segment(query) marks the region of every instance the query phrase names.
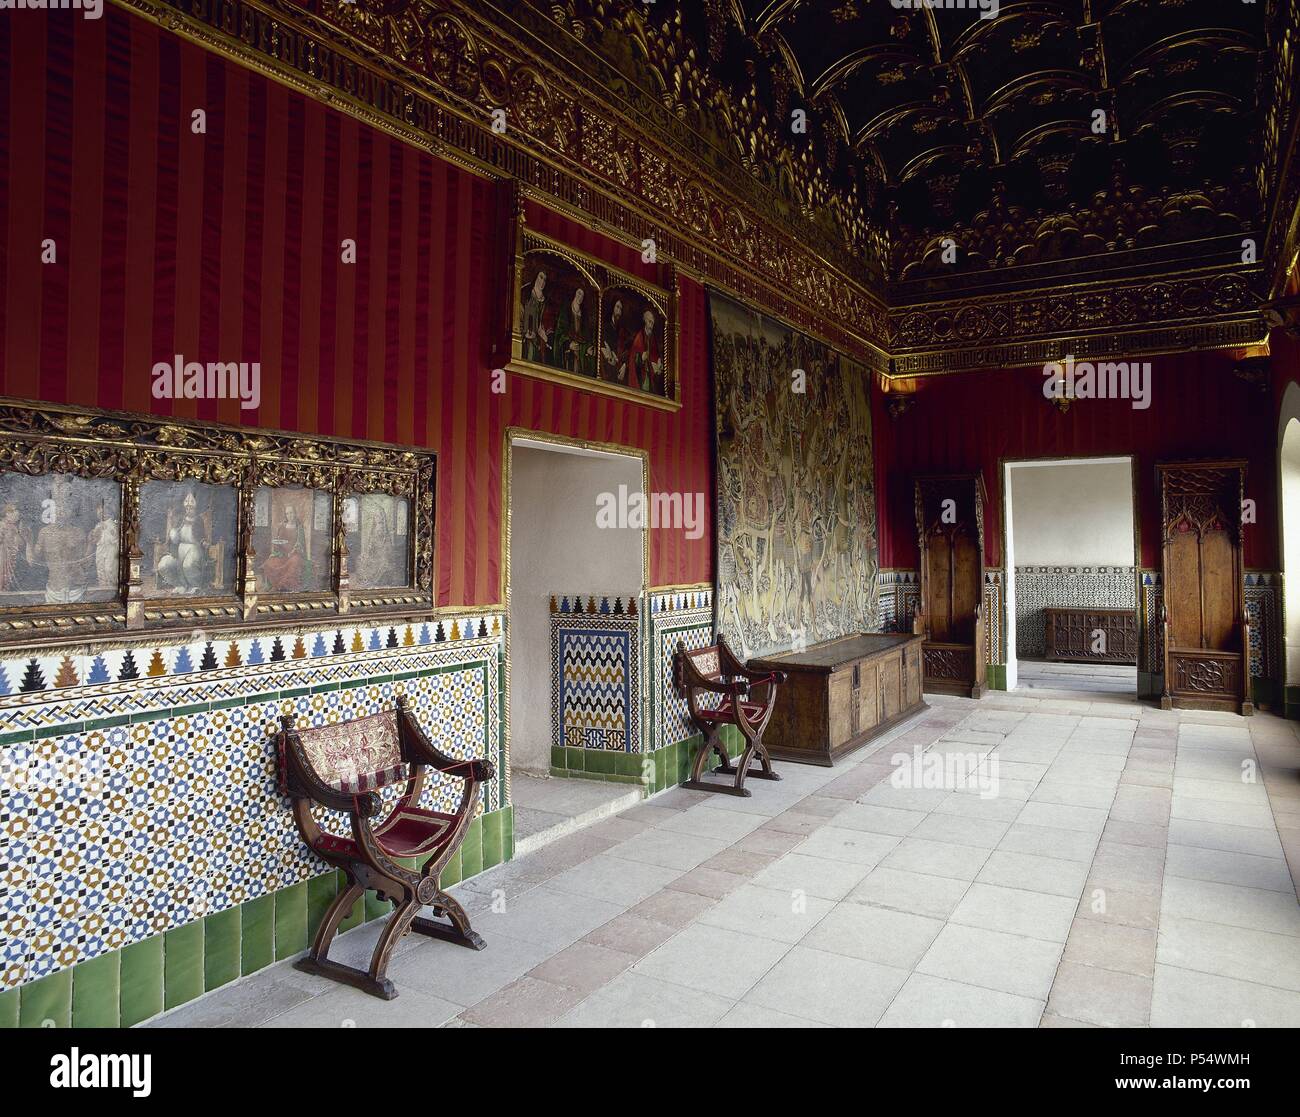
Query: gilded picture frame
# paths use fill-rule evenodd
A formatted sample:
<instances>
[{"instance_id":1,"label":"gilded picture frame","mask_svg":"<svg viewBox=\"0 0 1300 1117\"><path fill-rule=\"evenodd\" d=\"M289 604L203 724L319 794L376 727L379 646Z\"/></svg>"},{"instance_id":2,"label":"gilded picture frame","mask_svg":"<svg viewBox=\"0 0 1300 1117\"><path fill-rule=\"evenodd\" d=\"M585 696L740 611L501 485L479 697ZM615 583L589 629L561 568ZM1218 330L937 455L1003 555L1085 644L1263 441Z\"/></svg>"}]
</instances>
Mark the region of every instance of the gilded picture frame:
<instances>
[{"instance_id":1,"label":"gilded picture frame","mask_svg":"<svg viewBox=\"0 0 1300 1117\"><path fill-rule=\"evenodd\" d=\"M0 494L9 492L16 544L0 555L7 593L0 592L0 645L151 628L203 628L362 611L407 614L434 609L436 456L432 451L354 440L304 437L286 432L170 419L0 398ZM291 590L294 557L283 541L278 583L263 576L272 536L257 526L258 500L291 490L312 492L312 587ZM357 557L350 556L343 523L344 502L382 493L405 509L405 532L371 533L371 543L389 550L381 585L352 588L349 560L376 564L360 538ZM215 531L210 510L233 491L234 530L226 514ZM84 577L59 556L75 554L77 539L83 552ZM402 559L393 558L392 548L401 541ZM106 515L104 486L113 490ZM86 520L91 503L99 512Z\"/></svg>"},{"instance_id":2,"label":"gilded picture frame","mask_svg":"<svg viewBox=\"0 0 1300 1117\"><path fill-rule=\"evenodd\" d=\"M510 359L505 370L593 393L618 398L645 406L674 411L681 407L678 362L675 276L669 271L669 287L651 283L529 228L521 212L516 219L515 254L509 280Z\"/></svg>"}]
</instances>

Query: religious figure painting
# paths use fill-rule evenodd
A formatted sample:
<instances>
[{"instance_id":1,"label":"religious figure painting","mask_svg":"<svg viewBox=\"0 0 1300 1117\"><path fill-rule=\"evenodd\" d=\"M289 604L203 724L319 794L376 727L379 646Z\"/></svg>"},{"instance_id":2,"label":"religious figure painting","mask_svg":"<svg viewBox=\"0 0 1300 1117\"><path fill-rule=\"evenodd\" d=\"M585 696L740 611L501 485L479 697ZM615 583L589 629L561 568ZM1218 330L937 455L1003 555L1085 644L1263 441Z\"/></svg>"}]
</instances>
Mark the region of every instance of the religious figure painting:
<instances>
[{"instance_id":1,"label":"religious figure painting","mask_svg":"<svg viewBox=\"0 0 1300 1117\"><path fill-rule=\"evenodd\" d=\"M293 486L259 487L255 493L253 539L256 556L255 571L259 591L265 593L323 592L330 589L333 572L331 541L332 499L329 493Z\"/></svg>"},{"instance_id":2,"label":"religious figure painting","mask_svg":"<svg viewBox=\"0 0 1300 1117\"><path fill-rule=\"evenodd\" d=\"M666 395L668 388L664 320L660 308L644 293L629 287L610 287L601 293L601 377L654 395Z\"/></svg>"},{"instance_id":3,"label":"religious figure painting","mask_svg":"<svg viewBox=\"0 0 1300 1117\"><path fill-rule=\"evenodd\" d=\"M146 597L233 595L235 587L235 558L237 551L237 497L235 487L187 481L150 481L143 483L140 493L140 517L141 579Z\"/></svg>"},{"instance_id":4,"label":"religious figure painting","mask_svg":"<svg viewBox=\"0 0 1300 1117\"><path fill-rule=\"evenodd\" d=\"M115 481L54 473L36 476L0 472L0 606L57 605L117 600L121 575L121 485Z\"/></svg>"},{"instance_id":5,"label":"religious figure painting","mask_svg":"<svg viewBox=\"0 0 1300 1117\"><path fill-rule=\"evenodd\" d=\"M510 370L668 409L679 407L674 368L675 301L668 290L527 230L520 234L516 262Z\"/></svg>"},{"instance_id":6,"label":"religious figure painting","mask_svg":"<svg viewBox=\"0 0 1300 1117\"><path fill-rule=\"evenodd\" d=\"M876 590L878 567L869 382L865 371L826 346L714 293L710 295L716 404L718 628L746 657L780 653L844 635L878 629Z\"/></svg>"},{"instance_id":7,"label":"religious figure painting","mask_svg":"<svg viewBox=\"0 0 1300 1117\"><path fill-rule=\"evenodd\" d=\"M404 587L410 585L410 558L409 543L410 504L406 497L380 493L364 493L347 497L343 504L344 531L348 550L350 586L357 589Z\"/></svg>"},{"instance_id":8,"label":"religious figure painting","mask_svg":"<svg viewBox=\"0 0 1300 1117\"><path fill-rule=\"evenodd\" d=\"M596 326L597 304L595 282L573 263L557 253L537 250L526 256L520 305L524 360L584 376L594 376L596 369Z\"/></svg>"}]
</instances>

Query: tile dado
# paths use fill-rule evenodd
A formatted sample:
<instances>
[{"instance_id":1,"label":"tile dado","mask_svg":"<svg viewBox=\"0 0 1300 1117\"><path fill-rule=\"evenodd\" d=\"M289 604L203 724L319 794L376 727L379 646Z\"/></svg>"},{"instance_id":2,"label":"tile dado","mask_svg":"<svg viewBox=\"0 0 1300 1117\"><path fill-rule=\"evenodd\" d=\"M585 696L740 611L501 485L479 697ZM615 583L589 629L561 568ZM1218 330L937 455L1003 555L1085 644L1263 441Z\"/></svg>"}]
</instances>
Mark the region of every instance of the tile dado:
<instances>
[{"instance_id":1,"label":"tile dado","mask_svg":"<svg viewBox=\"0 0 1300 1117\"><path fill-rule=\"evenodd\" d=\"M341 874L330 871L33 981L23 986L0 991L0 1027L129 1027L279 961L305 951L343 880ZM445 888L513 857L513 810L508 807L478 816L470 825L461 848L439 875ZM341 926L345 930L387 915L391 907L370 894L358 902Z\"/></svg>"},{"instance_id":2,"label":"tile dado","mask_svg":"<svg viewBox=\"0 0 1300 1117\"><path fill-rule=\"evenodd\" d=\"M459 756L487 756L504 769L501 615L246 634L224 642L227 666L211 666L218 653L211 641L124 647L80 655L32 656L0 664L10 680L12 663L21 662L28 687L0 696L0 761L0 833L5 845L0 880L0 989L20 986L252 903L318 876L326 866L305 851L278 791L271 738L282 714L295 714L303 725L321 724L375 712L403 691L444 752ZM430 781L426 802L450 806L455 781ZM489 783L483 810L494 813L505 806L500 779ZM79 680L110 680L60 685L75 670Z\"/></svg>"},{"instance_id":3,"label":"tile dado","mask_svg":"<svg viewBox=\"0 0 1300 1117\"><path fill-rule=\"evenodd\" d=\"M644 688L642 673L641 611L634 596L592 595L585 599L560 595L551 597L552 741L569 749L584 749L629 754L641 752L641 711Z\"/></svg>"},{"instance_id":4,"label":"tile dado","mask_svg":"<svg viewBox=\"0 0 1300 1117\"><path fill-rule=\"evenodd\" d=\"M1016 650L1019 657L1041 658L1046 652L1045 609L1053 607L1077 607L1135 609L1137 604L1135 568L1126 566L1052 566L1028 565L1015 568Z\"/></svg>"},{"instance_id":5,"label":"tile dado","mask_svg":"<svg viewBox=\"0 0 1300 1117\"><path fill-rule=\"evenodd\" d=\"M552 748L551 766L555 775L641 783L654 791L681 781L674 776L666 785L665 750L693 739L696 733L687 718L684 698L675 691L672 678L673 658L679 640L691 648L704 647L713 641L713 587L701 586L652 591L638 600L636 611L638 659L644 679L639 686L642 711L639 730L630 738L627 750L588 748L570 744L568 737ZM576 630L592 618L593 599L588 597L581 620L572 623ZM552 674L558 703L561 663L553 654ZM601 619L601 597L594 598L595 620ZM609 607L610 626L619 624L612 603ZM627 601L623 603L624 624L632 617ZM560 624L569 624L562 614L557 619ZM559 718L558 705L553 711L553 718Z\"/></svg>"}]
</instances>

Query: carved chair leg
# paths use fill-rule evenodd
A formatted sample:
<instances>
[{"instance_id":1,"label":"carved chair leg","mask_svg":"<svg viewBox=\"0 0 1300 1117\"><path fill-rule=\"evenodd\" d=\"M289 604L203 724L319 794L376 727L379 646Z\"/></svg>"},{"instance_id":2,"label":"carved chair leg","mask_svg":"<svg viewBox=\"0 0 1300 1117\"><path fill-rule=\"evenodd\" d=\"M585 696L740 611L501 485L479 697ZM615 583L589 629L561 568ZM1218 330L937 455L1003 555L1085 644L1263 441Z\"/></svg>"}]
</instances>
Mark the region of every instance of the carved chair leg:
<instances>
[{"instance_id":1,"label":"carved chair leg","mask_svg":"<svg viewBox=\"0 0 1300 1117\"><path fill-rule=\"evenodd\" d=\"M720 733L718 727L711 727L708 731L694 762L691 778L681 785L685 788L748 797L751 793L743 787L745 766L743 758L738 765L733 765L720 738ZM707 763L713 751L717 751L723 763L714 771L718 774L735 776L735 781L730 784L705 781L703 777L707 769Z\"/></svg>"},{"instance_id":2,"label":"carved chair leg","mask_svg":"<svg viewBox=\"0 0 1300 1117\"><path fill-rule=\"evenodd\" d=\"M749 773L751 777L775 781L779 781L783 778L774 771L770 755L766 747L762 742L760 729L760 734L753 739L752 746L755 754L759 761L760 769Z\"/></svg>"},{"instance_id":3,"label":"carved chair leg","mask_svg":"<svg viewBox=\"0 0 1300 1117\"><path fill-rule=\"evenodd\" d=\"M692 767L691 782L696 783L701 782L708 769L708 762L712 753L716 751L720 752L725 760L725 751L719 747L717 728L711 727L706 732L705 738L697 754Z\"/></svg>"},{"instance_id":4,"label":"carved chair leg","mask_svg":"<svg viewBox=\"0 0 1300 1117\"><path fill-rule=\"evenodd\" d=\"M411 929L418 933L452 942L476 950L483 950L486 944L480 935L473 931L467 914L459 903L444 892L439 891L429 905L438 913L446 916L450 921L450 925L422 917L415 917Z\"/></svg>"},{"instance_id":5,"label":"carved chair leg","mask_svg":"<svg viewBox=\"0 0 1300 1117\"><path fill-rule=\"evenodd\" d=\"M387 1001L398 995L391 981L366 971L329 960L328 951L340 923L353 906L364 894L364 888L354 880L345 891L338 896L326 914L310 952L293 965L300 971L317 974L355 987ZM395 914L380 941L382 946L388 939L396 919ZM378 947L372 965L372 972L380 959L380 952ZM381 959L386 967L387 958ZM391 953L391 942L387 950Z\"/></svg>"},{"instance_id":6,"label":"carved chair leg","mask_svg":"<svg viewBox=\"0 0 1300 1117\"><path fill-rule=\"evenodd\" d=\"M393 951L407 932L420 907L418 901L413 897L398 906L389 919L376 944L369 969L370 979L380 988L392 988L392 983L384 976Z\"/></svg>"},{"instance_id":7,"label":"carved chair leg","mask_svg":"<svg viewBox=\"0 0 1300 1117\"><path fill-rule=\"evenodd\" d=\"M315 937L308 957L323 961L327 959L329 949L342 921L351 911L356 902L365 894L361 885L349 877L349 886L338 895L327 911Z\"/></svg>"}]
</instances>

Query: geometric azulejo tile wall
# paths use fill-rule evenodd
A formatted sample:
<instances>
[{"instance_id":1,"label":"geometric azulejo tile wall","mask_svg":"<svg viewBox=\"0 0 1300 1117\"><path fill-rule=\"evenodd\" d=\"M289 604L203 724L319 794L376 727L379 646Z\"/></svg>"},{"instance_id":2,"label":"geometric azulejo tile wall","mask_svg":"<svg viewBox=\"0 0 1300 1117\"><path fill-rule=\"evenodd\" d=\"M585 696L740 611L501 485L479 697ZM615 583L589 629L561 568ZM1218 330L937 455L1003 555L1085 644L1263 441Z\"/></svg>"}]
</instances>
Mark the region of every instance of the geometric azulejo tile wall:
<instances>
[{"instance_id":1,"label":"geometric azulejo tile wall","mask_svg":"<svg viewBox=\"0 0 1300 1117\"><path fill-rule=\"evenodd\" d=\"M232 912L236 923L273 896L311 885L318 899L329 867L305 851L278 789L271 740L282 714L294 714L302 725L317 725L367 714L389 706L399 692L409 695L417 717L442 750L457 757L487 757L504 770L501 616L488 614L429 621L362 623L247 632L215 642L195 633L190 640L0 659L0 989L10 989L53 976L158 937L181 938L194 926ZM486 787L482 811L493 812L494 849L500 858L503 809L501 780ZM449 805L457 783L431 779L426 802Z\"/></svg>"},{"instance_id":2,"label":"geometric azulejo tile wall","mask_svg":"<svg viewBox=\"0 0 1300 1117\"><path fill-rule=\"evenodd\" d=\"M672 674L673 659L679 639L693 650L713 643L713 586L700 585L653 590L622 606L623 624L636 633L636 650L619 645L619 660L625 653L630 670L629 695L640 693L641 727L629 740L629 752L616 752L594 748L568 747L552 742L552 774L641 784L650 795L682 781L698 736L686 717L685 698L674 689ZM591 619L589 598L585 618L552 617L557 628L581 628L581 623ZM557 644L553 646L552 671L558 697L561 666ZM602 598L596 597L596 614L600 617Z\"/></svg>"},{"instance_id":3,"label":"geometric azulejo tile wall","mask_svg":"<svg viewBox=\"0 0 1300 1117\"><path fill-rule=\"evenodd\" d=\"M641 710L642 700L640 612L634 596L591 595L585 606L581 597L560 596L551 598L552 743L558 747L632 754L641 752Z\"/></svg>"}]
</instances>

